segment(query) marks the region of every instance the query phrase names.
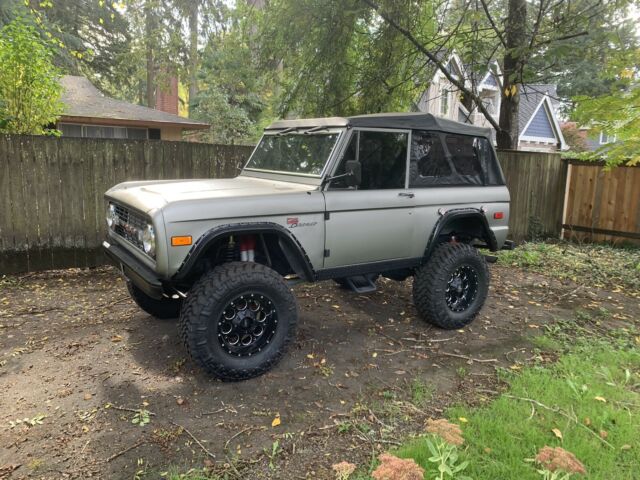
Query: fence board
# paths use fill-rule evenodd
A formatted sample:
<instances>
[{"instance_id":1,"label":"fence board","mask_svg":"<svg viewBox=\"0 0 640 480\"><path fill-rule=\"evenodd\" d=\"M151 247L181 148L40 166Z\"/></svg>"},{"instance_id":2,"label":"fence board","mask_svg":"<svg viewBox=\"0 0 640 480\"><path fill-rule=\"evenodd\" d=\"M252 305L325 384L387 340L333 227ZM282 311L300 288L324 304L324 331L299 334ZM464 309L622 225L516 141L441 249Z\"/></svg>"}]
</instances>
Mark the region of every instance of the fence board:
<instances>
[{"instance_id":1,"label":"fence board","mask_svg":"<svg viewBox=\"0 0 640 480\"><path fill-rule=\"evenodd\" d=\"M103 194L108 188L123 181L183 178L203 178L219 176L235 176L237 165L245 161L251 151L251 146L225 146L180 142L97 139L57 138L37 136L0 135L0 274L57 268L93 266L104 262L101 250L101 243L105 235Z\"/></svg>"},{"instance_id":2,"label":"fence board","mask_svg":"<svg viewBox=\"0 0 640 480\"><path fill-rule=\"evenodd\" d=\"M640 167L618 167L606 172L601 164L572 162L569 183L569 195L564 222L565 226L563 233L564 238L584 241L640 244Z\"/></svg>"},{"instance_id":3,"label":"fence board","mask_svg":"<svg viewBox=\"0 0 640 480\"><path fill-rule=\"evenodd\" d=\"M518 242L531 238L558 237L560 233L567 172L567 165L557 153L511 151L499 151L498 155L511 194L510 219L510 237Z\"/></svg>"}]
</instances>

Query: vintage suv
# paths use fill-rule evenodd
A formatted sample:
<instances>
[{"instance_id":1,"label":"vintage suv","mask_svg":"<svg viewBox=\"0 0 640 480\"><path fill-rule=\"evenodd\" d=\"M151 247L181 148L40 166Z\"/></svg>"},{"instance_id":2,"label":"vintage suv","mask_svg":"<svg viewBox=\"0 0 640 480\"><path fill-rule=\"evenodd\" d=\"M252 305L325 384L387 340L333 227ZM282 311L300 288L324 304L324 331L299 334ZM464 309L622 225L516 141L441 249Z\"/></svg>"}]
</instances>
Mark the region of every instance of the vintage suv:
<instances>
[{"instance_id":1,"label":"vintage suv","mask_svg":"<svg viewBox=\"0 0 640 480\"><path fill-rule=\"evenodd\" d=\"M331 279L359 293L373 291L378 275L401 281L413 275L413 296L416 309L425 321L446 329L457 329L472 321L487 298L489 276L486 259L477 249L499 250L507 243L510 196L494 151L489 130L434 117L429 114L402 113L278 121L269 126L240 174L236 178L125 182L106 191L108 236L103 246L125 275L130 295L143 310L158 318L180 317L180 334L192 358L211 374L226 380L246 379L266 372L280 359L295 336L298 305L289 285L300 280L311 282Z\"/></svg>"}]
</instances>

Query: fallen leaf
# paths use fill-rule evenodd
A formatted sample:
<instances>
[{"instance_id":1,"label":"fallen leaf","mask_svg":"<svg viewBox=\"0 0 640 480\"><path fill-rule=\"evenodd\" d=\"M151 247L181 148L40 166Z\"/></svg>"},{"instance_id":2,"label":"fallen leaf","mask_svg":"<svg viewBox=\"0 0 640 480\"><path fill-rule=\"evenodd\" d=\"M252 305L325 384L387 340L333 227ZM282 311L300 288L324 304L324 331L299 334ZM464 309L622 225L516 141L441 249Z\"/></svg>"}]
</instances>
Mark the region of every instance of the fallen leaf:
<instances>
[{"instance_id":1,"label":"fallen leaf","mask_svg":"<svg viewBox=\"0 0 640 480\"><path fill-rule=\"evenodd\" d=\"M123 337L119 335L114 335L111 339L111 341L115 343L120 342L123 340Z\"/></svg>"},{"instance_id":2,"label":"fallen leaf","mask_svg":"<svg viewBox=\"0 0 640 480\"><path fill-rule=\"evenodd\" d=\"M595 396L597 397L594 397L594 399L601 402L605 403L608 401L603 397L599 396Z\"/></svg>"},{"instance_id":3,"label":"fallen leaf","mask_svg":"<svg viewBox=\"0 0 640 480\"><path fill-rule=\"evenodd\" d=\"M281 420L279 416L278 416L274 418L271 425L274 427L279 426L281 424Z\"/></svg>"},{"instance_id":4,"label":"fallen leaf","mask_svg":"<svg viewBox=\"0 0 640 480\"><path fill-rule=\"evenodd\" d=\"M562 440L563 438L562 432L558 429L556 428L554 428L550 431L552 431L556 437Z\"/></svg>"},{"instance_id":5,"label":"fallen leaf","mask_svg":"<svg viewBox=\"0 0 640 480\"><path fill-rule=\"evenodd\" d=\"M308 354L305 356L309 359L314 359L314 355L312 354Z\"/></svg>"},{"instance_id":6,"label":"fallen leaf","mask_svg":"<svg viewBox=\"0 0 640 480\"><path fill-rule=\"evenodd\" d=\"M183 405L185 402L185 400L181 397L177 398L176 401L177 405Z\"/></svg>"},{"instance_id":7,"label":"fallen leaf","mask_svg":"<svg viewBox=\"0 0 640 480\"><path fill-rule=\"evenodd\" d=\"M602 439L606 439L608 436L608 432L604 430L600 430L599 435Z\"/></svg>"},{"instance_id":8,"label":"fallen leaf","mask_svg":"<svg viewBox=\"0 0 640 480\"><path fill-rule=\"evenodd\" d=\"M488 447L485 447L484 450L484 452L488 454L492 452L492 449Z\"/></svg>"},{"instance_id":9,"label":"fallen leaf","mask_svg":"<svg viewBox=\"0 0 640 480\"><path fill-rule=\"evenodd\" d=\"M621 446L621 450L628 450L632 448L631 445L627 444L625 444Z\"/></svg>"},{"instance_id":10,"label":"fallen leaf","mask_svg":"<svg viewBox=\"0 0 640 480\"><path fill-rule=\"evenodd\" d=\"M591 425L591 421L589 417L585 417L584 422L585 425L587 426Z\"/></svg>"},{"instance_id":11,"label":"fallen leaf","mask_svg":"<svg viewBox=\"0 0 640 480\"><path fill-rule=\"evenodd\" d=\"M459 421L463 423L468 423L468 419L464 417L459 417Z\"/></svg>"},{"instance_id":12,"label":"fallen leaf","mask_svg":"<svg viewBox=\"0 0 640 480\"><path fill-rule=\"evenodd\" d=\"M372 355L373 358L376 358L377 356L377 352L374 352Z\"/></svg>"}]
</instances>

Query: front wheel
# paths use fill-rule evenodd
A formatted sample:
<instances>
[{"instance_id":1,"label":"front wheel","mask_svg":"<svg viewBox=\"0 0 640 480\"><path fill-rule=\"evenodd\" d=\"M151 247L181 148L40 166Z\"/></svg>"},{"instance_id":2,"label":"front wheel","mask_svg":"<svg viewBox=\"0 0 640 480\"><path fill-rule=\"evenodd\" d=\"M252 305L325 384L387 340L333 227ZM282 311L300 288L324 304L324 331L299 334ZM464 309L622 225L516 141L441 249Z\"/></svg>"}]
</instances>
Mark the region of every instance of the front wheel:
<instances>
[{"instance_id":1,"label":"front wheel","mask_svg":"<svg viewBox=\"0 0 640 480\"><path fill-rule=\"evenodd\" d=\"M489 271L483 256L472 246L460 243L446 243L437 247L429 259L416 273L413 286L413 293L414 303L419 313L425 321L445 329L458 329L470 323L476 316L482 307L487 297L490 277Z\"/></svg>"},{"instance_id":2,"label":"front wheel","mask_svg":"<svg viewBox=\"0 0 640 480\"><path fill-rule=\"evenodd\" d=\"M149 296L140 289L134 285L131 281L127 280L126 282L128 291L131 297L138 306L143 310L154 317L160 319L175 319L179 317L182 304L182 300L180 299L164 298L159 300Z\"/></svg>"},{"instance_id":3,"label":"front wheel","mask_svg":"<svg viewBox=\"0 0 640 480\"><path fill-rule=\"evenodd\" d=\"M284 354L294 337L297 320L297 306L295 298L287 284L277 272L261 264L245 262L231 262L217 267L200 278L191 289L181 312L180 329L183 341L192 358L209 373L223 380L243 380L263 374L275 365Z\"/></svg>"}]
</instances>

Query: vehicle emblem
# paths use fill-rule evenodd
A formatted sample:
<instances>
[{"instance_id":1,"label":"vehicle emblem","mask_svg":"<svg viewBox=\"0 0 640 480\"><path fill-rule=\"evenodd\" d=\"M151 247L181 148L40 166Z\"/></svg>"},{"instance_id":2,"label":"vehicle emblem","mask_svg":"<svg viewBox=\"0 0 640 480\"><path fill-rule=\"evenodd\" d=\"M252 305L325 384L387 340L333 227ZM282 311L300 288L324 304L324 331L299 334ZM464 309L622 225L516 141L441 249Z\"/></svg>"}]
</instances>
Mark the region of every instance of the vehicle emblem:
<instances>
[{"instance_id":1,"label":"vehicle emblem","mask_svg":"<svg viewBox=\"0 0 640 480\"><path fill-rule=\"evenodd\" d=\"M297 226L297 225L299 221L298 217L291 217L287 218L287 225L292 226Z\"/></svg>"}]
</instances>

